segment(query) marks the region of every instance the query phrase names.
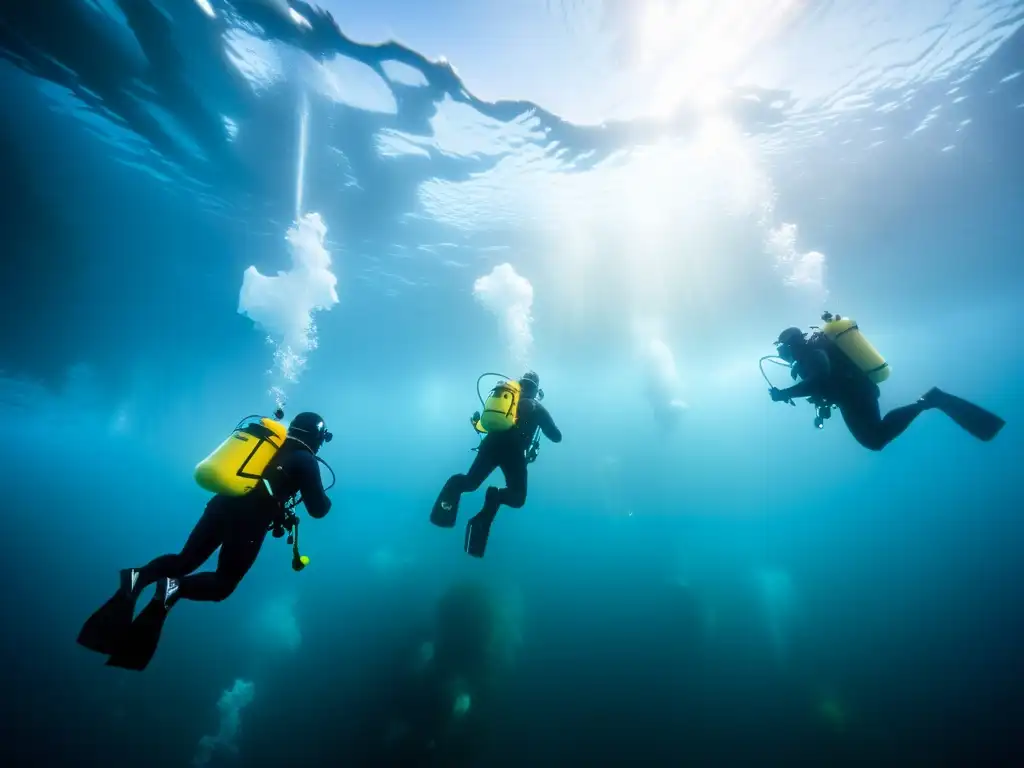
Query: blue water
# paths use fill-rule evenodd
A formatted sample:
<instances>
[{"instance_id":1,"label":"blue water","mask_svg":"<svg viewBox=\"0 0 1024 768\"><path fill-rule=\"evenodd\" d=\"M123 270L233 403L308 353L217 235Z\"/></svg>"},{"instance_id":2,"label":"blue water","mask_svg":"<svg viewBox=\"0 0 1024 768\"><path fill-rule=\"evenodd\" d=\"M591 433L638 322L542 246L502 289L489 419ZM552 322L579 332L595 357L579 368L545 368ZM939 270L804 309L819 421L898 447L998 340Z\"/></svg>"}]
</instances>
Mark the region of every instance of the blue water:
<instances>
[{"instance_id":1,"label":"blue water","mask_svg":"<svg viewBox=\"0 0 1024 768\"><path fill-rule=\"evenodd\" d=\"M53 0L0 7L3 328L0 389L6 517L2 612L4 765L62 765L968 765L1021 763L1024 561L1019 477L1024 351L1017 329L1024 293L1024 5L1006 2L904 3L473 1L306 4L292 0ZM269 538L255 566L228 601L175 605L152 664L142 673L113 669L74 642L83 620L114 591L117 571L180 548L207 501L191 472L246 413L320 411L336 437L321 453L338 475L330 515L302 525L309 568L294 574L285 542ZM816 431L811 406L772 404L756 364L783 327L815 325L824 309L853 316L893 367L881 397L883 410L910 402L936 384L995 411L1009 423L993 443L976 442L939 413L927 412L881 453L861 449L836 417ZM524 509L501 511L482 561L462 552L462 531L431 527L428 511L445 479L471 462L477 375L536 369L564 442L542 444ZM482 492L464 499L462 519L482 503Z\"/></svg>"}]
</instances>

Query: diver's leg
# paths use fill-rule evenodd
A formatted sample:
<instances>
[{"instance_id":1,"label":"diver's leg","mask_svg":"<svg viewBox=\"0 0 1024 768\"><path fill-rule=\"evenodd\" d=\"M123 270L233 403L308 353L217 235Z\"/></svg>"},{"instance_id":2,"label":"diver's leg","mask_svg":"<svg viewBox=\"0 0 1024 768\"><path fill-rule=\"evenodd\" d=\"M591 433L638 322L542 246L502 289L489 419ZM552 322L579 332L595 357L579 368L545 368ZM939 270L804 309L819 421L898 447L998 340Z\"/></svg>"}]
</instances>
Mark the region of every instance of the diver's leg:
<instances>
[{"instance_id":1,"label":"diver's leg","mask_svg":"<svg viewBox=\"0 0 1024 768\"><path fill-rule=\"evenodd\" d=\"M224 537L224 526L227 510L220 497L214 497L207 505L202 516L190 534L180 553L160 556L138 570L137 591L162 578L172 578L179 579L199 568L213 553L222 542Z\"/></svg>"},{"instance_id":2,"label":"diver's leg","mask_svg":"<svg viewBox=\"0 0 1024 768\"><path fill-rule=\"evenodd\" d=\"M237 514L232 516L221 547L216 570L186 576L180 580L177 598L190 600L219 602L230 596L255 562L267 534L270 521L254 509L243 509Z\"/></svg>"},{"instance_id":3,"label":"diver's leg","mask_svg":"<svg viewBox=\"0 0 1024 768\"><path fill-rule=\"evenodd\" d=\"M486 437L480 447L468 472L451 476L445 484L433 506L430 518L431 522L440 527L453 527L457 518L459 503L463 493L476 491L498 465L498 457Z\"/></svg>"},{"instance_id":4,"label":"diver's leg","mask_svg":"<svg viewBox=\"0 0 1024 768\"><path fill-rule=\"evenodd\" d=\"M864 394L843 397L837 404L850 433L861 445L871 450L880 450L886 444L883 440L881 428L881 415L877 398Z\"/></svg>"},{"instance_id":5,"label":"diver's leg","mask_svg":"<svg viewBox=\"0 0 1024 768\"><path fill-rule=\"evenodd\" d=\"M517 451L515 453L505 456L499 465L505 478L506 488L498 489L497 494L498 504L512 508L520 508L525 504L527 493L527 478L528 472L526 457Z\"/></svg>"},{"instance_id":6,"label":"diver's leg","mask_svg":"<svg viewBox=\"0 0 1024 768\"><path fill-rule=\"evenodd\" d=\"M155 596L133 621L128 631L108 660L107 665L142 671L147 667L156 651L167 616L171 608L181 598L200 601L219 601L229 596L256 559L266 534L269 522L259 509L244 504L221 510L217 527L223 529L223 534L218 537L221 548L217 571L200 573L181 578L159 577Z\"/></svg>"},{"instance_id":7,"label":"diver's leg","mask_svg":"<svg viewBox=\"0 0 1024 768\"><path fill-rule=\"evenodd\" d=\"M502 504L515 508L520 508L525 504L527 485L527 463L522 451L515 446L499 455L499 464L506 481L506 488L489 487L486 493L485 502L480 512L467 522L464 545L467 553L476 557L483 557L489 537L490 530L499 508Z\"/></svg>"},{"instance_id":8,"label":"diver's leg","mask_svg":"<svg viewBox=\"0 0 1024 768\"><path fill-rule=\"evenodd\" d=\"M905 406L898 407L889 411L883 418L881 427L882 435L886 445L904 432L910 425L927 407L919 401Z\"/></svg>"},{"instance_id":9,"label":"diver's leg","mask_svg":"<svg viewBox=\"0 0 1024 768\"><path fill-rule=\"evenodd\" d=\"M454 475L449 479L445 486L451 493L460 495L464 493L476 491L489 476L499 465L500 456L493 446L486 443L482 442L476 456L467 473Z\"/></svg>"},{"instance_id":10,"label":"diver's leg","mask_svg":"<svg viewBox=\"0 0 1024 768\"><path fill-rule=\"evenodd\" d=\"M843 399L839 405L844 421L854 438L863 446L871 450L880 451L903 432L926 407L922 402L916 403L891 410L882 418L877 397L867 393L858 393Z\"/></svg>"}]
</instances>

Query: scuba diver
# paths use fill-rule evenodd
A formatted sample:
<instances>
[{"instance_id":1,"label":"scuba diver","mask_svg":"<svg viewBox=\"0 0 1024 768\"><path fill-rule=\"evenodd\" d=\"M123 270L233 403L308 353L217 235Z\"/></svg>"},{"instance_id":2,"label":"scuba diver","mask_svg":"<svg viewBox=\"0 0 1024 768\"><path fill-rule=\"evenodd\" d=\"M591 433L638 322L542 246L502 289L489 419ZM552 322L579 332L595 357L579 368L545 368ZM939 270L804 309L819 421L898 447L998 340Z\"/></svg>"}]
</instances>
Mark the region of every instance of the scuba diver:
<instances>
[{"instance_id":1,"label":"scuba diver","mask_svg":"<svg viewBox=\"0 0 1024 768\"><path fill-rule=\"evenodd\" d=\"M816 407L815 427L821 428L834 407L838 407L851 434L862 446L875 451L881 450L905 431L918 415L927 410L938 409L975 437L983 441L992 440L1006 423L1003 419L974 404L934 387L914 403L896 408L881 416L878 384L888 379L890 371L888 364L860 332L855 321L825 312L822 317L826 324L808 337L799 328L791 327L781 332L776 343L779 358L790 367L792 378L801 380L792 387L778 389L769 382L771 400L793 404L793 398L807 397ZM770 355L760 361L774 360Z\"/></svg>"},{"instance_id":2,"label":"scuba diver","mask_svg":"<svg viewBox=\"0 0 1024 768\"><path fill-rule=\"evenodd\" d=\"M468 473L452 475L441 490L430 515L431 522L440 527L454 527L462 494L477 490L496 468L500 468L505 478L506 488L488 487L481 511L467 522L464 544L465 551L472 556L483 558L491 526L501 505L519 509L525 504L527 492L527 468L536 458L539 447L539 432L555 443L561 442L562 434L541 402L544 393L539 387L539 377L534 371L528 371L518 380L503 380L493 389L483 405L483 413L474 413L470 420L475 430L484 435Z\"/></svg>"},{"instance_id":3,"label":"scuba diver","mask_svg":"<svg viewBox=\"0 0 1024 768\"><path fill-rule=\"evenodd\" d=\"M85 622L77 641L88 649L110 656L106 665L142 671L155 652L168 611L179 599L219 602L231 595L254 563L269 530L279 539L287 529L293 548L293 570L301 571L310 560L298 551L298 518L293 510L301 501L312 518L323 518L331 508L318 468L318 450L333 437L318 414L307 412L296 415L287 428L274 419L246 417L214 453L196 467L196 479L200 486L215 493L179 553L159 556L146 565L120 570L118 591ZM133 619L136 603L144 587L156 583L156 592L150 603ZM216 569L193 574L220 547ZM284 418L280 408L274 417Z\"/></svg>"}]
</instances>

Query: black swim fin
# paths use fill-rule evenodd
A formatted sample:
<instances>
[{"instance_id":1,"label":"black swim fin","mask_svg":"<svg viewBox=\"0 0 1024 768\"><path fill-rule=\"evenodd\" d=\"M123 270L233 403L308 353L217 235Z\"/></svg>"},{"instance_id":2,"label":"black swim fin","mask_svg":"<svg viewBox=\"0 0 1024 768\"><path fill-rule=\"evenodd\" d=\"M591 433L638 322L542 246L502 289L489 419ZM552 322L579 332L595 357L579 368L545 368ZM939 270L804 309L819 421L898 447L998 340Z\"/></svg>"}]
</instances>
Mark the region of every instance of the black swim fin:
<instances>
[{"instance_id":1,"label":"black swim fin","mask_svg":"<svg viewBox=\"0 0 1024 768\"><path fill-rule=\"evenodd\" d=\"M454 527L458 513L460 499L456 496L453 500L446 496L446 489L442 489L431 511L430 520L434 525L445 528L450 528Z\"/></svg>"},{"instance_id":2,"label":"black swim fin","mask_svg":"<svg viewBox=\"0 0 1024 768\"><path fill-rule=\"evenodd\" d=\"M138 594L137 585L140 572L136 569L122 569L119 574L120 586L112 597L86 620L76 641L89 650L104 654L111 654L117 647L120 640L132 624Z\"/></svg>"},{"instance_id":3,"label":"black swim fin","mask_svg":"<svg viewBox=\"0 0 1024 768\"><path fill-rule=\"evenodd\" d=\"M465 552L470 555L479 558L484 556L491 527L499 508L498 495L498 488L489 487L486 493L484 506L479 513L467 522L464 543Z\"/></svg>"},{"instance_id":4,"label":"black swim fin","mask_svg":"<svg viewBox=\"0 0 1024 768\"><path fill-rule=\"evenodd\" d=\"M1005 425L1005 421L996 415L968 401L945 392L937 388L933 388L921 399L930 407L934 407L941 411L966 431L978 439L986 442L992 440Z\"/></svg>"},{"instance_id":5,"label":"black swim fin","mask_svg":"<svg viewBox=\"0 0 1024 768\"><path fill-rule=\"evenodd\" d=\"M176 579L161 579L157 586L157 593L147 606L140 612L107 660L106 665L137 671L142 671L147 667L155 653L169 609L173 604L179 584Z\"/></svg>"},{"instance_id":6,"label":"black swim fin","mask_svg":"<svg viewBox=\"0 0 1024 768\"><path fill-rule=\"evenodd\" d=\"M464 547L466 553L477 558L482 558L485 552L490 531L495 516L482 512L467 521L465 534Z\"/></svg>"}]
</instances>

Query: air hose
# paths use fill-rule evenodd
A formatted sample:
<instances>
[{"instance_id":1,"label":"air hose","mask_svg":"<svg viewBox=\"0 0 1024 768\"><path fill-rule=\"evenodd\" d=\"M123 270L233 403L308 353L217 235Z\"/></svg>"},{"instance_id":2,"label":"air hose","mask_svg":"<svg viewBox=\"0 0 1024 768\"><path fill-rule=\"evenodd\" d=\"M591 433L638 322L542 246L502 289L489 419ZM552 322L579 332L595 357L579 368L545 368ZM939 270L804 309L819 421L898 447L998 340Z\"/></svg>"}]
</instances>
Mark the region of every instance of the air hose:
<instances>
[{"instance_id":1,"label":"air hose","mask_svg":"<svg viewBox=\"0 0 1024 768\"><path fill-rule=\"evenodd\" d=\"M763 378L772 390L778 389L771 381L765 371L764 364L766 361L782 367L791 368L790 364L778 356L768 355L760 358L758 362L759 368ZM797 405L791 398L788 402L792 406Z\"/></svg>"},{"instance_id":2,"label":"air hose","mask_svg":"<svg viewBox=\"0 0 1024 768\"><path fill-rule=\"evenodd\" d=\"M297 494L291 501L285 504L285 519L283 525L283 530L287 530L289 534L287 541L292 545L293 554L292 569L297 572L302 570L310 563L310 557L300 554L299 547L299 527L300 519L294 510L302 500L301 495ZM314 454L314 458L321 464L327 468L331 475L332 479L329 485L324 488L325 493L336 484L336 476L331 466L320 457Z\"/></svg>"},{"instance_id":3,"label":"air hose","mask_svg":"<svg viewBox=\"0 0 1024 768\"><path fill-rule=\"evenodd\" d=\"M480 382L486 377L491 376L511 381L512 377L507 376L503 374L492 372L488 372L480 375L477 380L476 387L477 394L482 407L486 404L480 389Z\"/></svg>"},{"instance_id":4,"label":"air hose","mask_svg":"<svg viewBox=\"0 0 1024 768\"><path fill-rule=\"evenodd\" d=\"M831 417L831 405L822 399L808 398L811 403L815 406L815 413L814 426L818 429L822 429L824 425L824 421ZM759 359L759 368L764 379L771 389L776 389L767 375L763 366L766 361L784 367L790 367L790 364L781 358L769 355ZM792 407L797 404L791 399L787 400Z\"/></svg>"},{"instance_id":5,"label":"air hose","mask_svg":"<svg viewBox=\"0 0 1024 768\"><path fill-rule=\"evenodd\" d=\"M310 560L308 556L301 555L299 549L299 526L300 520L298 516L293 513L292 528L289 536L289 540L292 545L293 555L292 564L292 569L296 572L300 572L309 564Z\"/></svg>"}]
</instances>

